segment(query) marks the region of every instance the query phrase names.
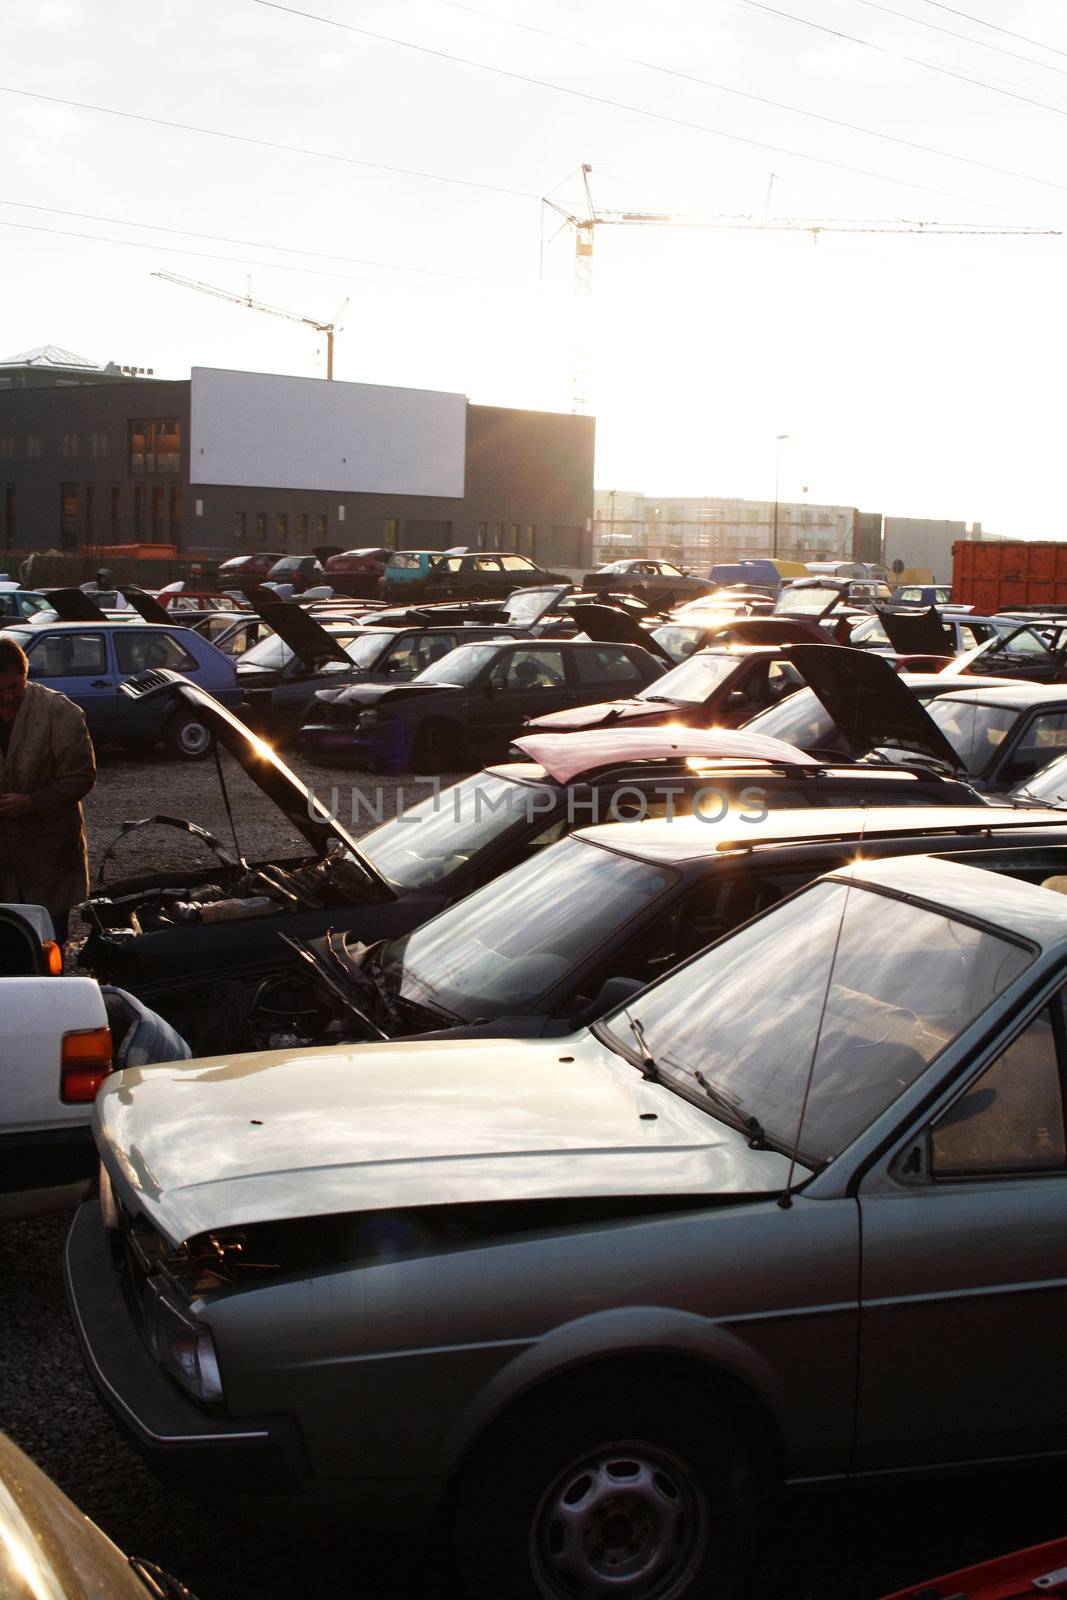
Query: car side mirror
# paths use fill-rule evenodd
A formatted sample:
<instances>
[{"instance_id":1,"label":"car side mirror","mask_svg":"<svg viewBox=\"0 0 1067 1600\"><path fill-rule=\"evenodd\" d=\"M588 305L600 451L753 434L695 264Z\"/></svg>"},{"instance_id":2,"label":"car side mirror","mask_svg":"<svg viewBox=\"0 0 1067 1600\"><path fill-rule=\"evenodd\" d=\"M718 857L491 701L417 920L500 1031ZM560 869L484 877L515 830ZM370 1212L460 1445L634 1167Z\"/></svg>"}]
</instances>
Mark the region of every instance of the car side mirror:
<instances>
[{"instance_id":1,"label":"car side mirror","mask_svg":"<svg viewBox=\"0 0 1067 1600\"><path fill-rule=\"evenodd\" d=\"M640 980L617 975L606 979L594 998L575 1019L575 1027L585 1027L611 1010L623 1005L647 985Z\"/></svg>"}]
</instances>

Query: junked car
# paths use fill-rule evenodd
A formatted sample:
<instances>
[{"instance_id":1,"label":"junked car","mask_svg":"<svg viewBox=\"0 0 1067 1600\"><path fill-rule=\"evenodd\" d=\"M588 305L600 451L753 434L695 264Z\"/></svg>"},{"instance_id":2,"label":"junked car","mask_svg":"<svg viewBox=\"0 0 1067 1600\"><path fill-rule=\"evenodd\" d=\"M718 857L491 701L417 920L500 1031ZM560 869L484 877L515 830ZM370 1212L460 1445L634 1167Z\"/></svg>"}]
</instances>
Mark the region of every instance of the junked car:
<instances>
[{"instance_id":1,"label":"junked car","mask_svg":"<svg viewBox=\"0 0 1067 1600\"><path fill-rule=\"evenodd\" d=\"M65 1253L68 1296L88 1369L102 1399L161 1473L197 1483L348 1492L355 1516L416 1536L434 1521L447 1534L466 1600L736 1596L743 1582L759 1516L775 1483L854 1481L1062 1453L1067 1432L1059 1310L1067 1265L1063 994L1067 978L1067 899L1041 884L1051 863L997 846L971 862L925 857L851 863L801 890L586 1028L554 1041L439 1041L205 1060L118 1076L97 1102L102 1193L78 1212Z\"/></svg>"},{"instance_id":2,"label":"junked car","mask_svg":"<svg viewBox=\"0 0 1067 1600\"><path fill-rule=\"evenodd\" d=\"M1067 685L1032 684L1017 682L994 687L958 689L939 697L928 706L925 713L955 749L972 784L984 792L1002 794L1036 776L1043 767L1067 751Z\"/></svg>"}]
</instances>

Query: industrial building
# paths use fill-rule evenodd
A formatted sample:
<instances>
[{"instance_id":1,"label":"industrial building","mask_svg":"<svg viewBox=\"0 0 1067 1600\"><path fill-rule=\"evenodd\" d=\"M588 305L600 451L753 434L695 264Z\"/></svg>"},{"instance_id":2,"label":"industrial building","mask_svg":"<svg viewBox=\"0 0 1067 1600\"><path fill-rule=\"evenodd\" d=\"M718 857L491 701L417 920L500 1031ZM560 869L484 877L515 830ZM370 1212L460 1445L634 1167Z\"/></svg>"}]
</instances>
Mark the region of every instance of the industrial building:
<instances>
[{"instance_id":1,"label":"industrial building","mask_svg":"<svg viewBox=\"0 0 1067 1600\"><path fill-rule=\"evenodd\" d=\"M588 568L592 558L594 420L587 417L474 405L462 394L198 368L185 380L157 380L148 369L99 366L50 345L0 363L0 550L85 550L144 541L173 545L184 555L218 556L261 549L298 553L321 545L443 549L454 545L519 551L550 567Z\"/></svg>"},{"instance_id":2,"label":"industrial building","mask_svg":"<svg viewBox=\"0 0 1067 1600\"><path fill-rule=\"evenodd\" d=\"M754 501L735 498L651 496L635 491L597 490L595 497L594 540L596 560L606 562L631 554L665 559L693 570L705 571L714 563L774 555L798 561L854 560L930 570L939 582L951 579L953 542L984 537L980 523L969 526L963 521L899 518L853 507L786 501Z\"/></svg>"}]
</instances>

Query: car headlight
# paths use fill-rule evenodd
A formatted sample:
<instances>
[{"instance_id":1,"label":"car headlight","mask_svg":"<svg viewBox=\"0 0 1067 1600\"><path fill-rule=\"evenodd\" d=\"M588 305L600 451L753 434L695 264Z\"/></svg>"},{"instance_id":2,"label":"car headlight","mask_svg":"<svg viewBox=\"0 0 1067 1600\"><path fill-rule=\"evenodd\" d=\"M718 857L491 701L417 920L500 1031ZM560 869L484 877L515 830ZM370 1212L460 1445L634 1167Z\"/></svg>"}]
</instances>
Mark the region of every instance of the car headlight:
<instances>
[{"instance_id":1,"label":"car headlight","mask_svg":"<svg viewBox=\"0 0 1067 1600\"><path fill-rule=\"evenodd\" d=\"M203 1403L216 1403L222 1399L223 1393L216 1352L210 1330L172 1300L168 1294L150 1284L145 1286L145 1297L143 1327L145 1340L152 1355L170 1376L195 1399Z\"/></svg>"},{"instance_id":2,"label":"car headlight","mask_svg":"<svg viewBox=\"0 0 1067 1600\"><path fill-rule=\"evenodd\" d=\"M358 721L361 726L372 724L378 721L380 716L379 712L373 708L362 712L359 717Z\"/></svg>"}]
</instances>

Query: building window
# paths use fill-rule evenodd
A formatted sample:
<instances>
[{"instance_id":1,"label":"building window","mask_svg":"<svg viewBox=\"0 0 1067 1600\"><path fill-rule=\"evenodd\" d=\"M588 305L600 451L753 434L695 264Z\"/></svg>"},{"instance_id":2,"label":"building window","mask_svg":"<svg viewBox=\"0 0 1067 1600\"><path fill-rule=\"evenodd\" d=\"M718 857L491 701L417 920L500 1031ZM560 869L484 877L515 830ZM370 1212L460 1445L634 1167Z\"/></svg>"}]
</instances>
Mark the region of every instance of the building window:
<instances>
[{"instance_id":1,"label":"building window","mask_svg":"<svg viewBox=\"0 0 1067 1600\"><path fill-rule=\"evenodd\" d=\"M15 544L16 522L16 485L8 482L5 489L4 498L4 519L3 524L5 549L12 549Z\"/></svg>"},{"instance_id":2,"label":"building window","mask_svg":"<svg viewBox=\"0 0 1067 1600\"><path fill-rule=\"evenodd\" d=\"M243 543L246 535L246 513L243 511L238 511L234 513L233 533L233 539L235 543Z\"/></svg>"},{"instance_id":3,"label":"building window","mask_svg":"<svg viewBox=\"0 0 1067 1600\"><path fill-rule=\"evenodd\" d=\"M79 496L77 483L65 482L61 484L61 535L63 548L70 549L76 548L78 543Z\"/></svg>"},{"instance_id":4,"label":"building window","mask_svg":"<svg viewBox=\"0 0 1067 1600\"><path fill-rule=\"evenodd\" d=\"M258 512L255 516L255 529L257 546L262 547L265 543L267 536L267 514L264 512Z\"/></svg>"},{"instance_id":5,"label":"building window","mask_svg":"<svg viewBox=\"0 0 1067 1600\"><path fill-rule=\"evenodd\" d=\"M130 422L129 447L129 471L135 474L177 474L180 466L181 422L177 419L138 419Z\"/></svg>"},{"instance_id":6,"label":"building window","mask_svg":"<svg viewBox=\"0 0 1067 1600\"><path fill-rule=\"evenodd\" d=\"M169 507L169 530L171 542L175 543L179 542L182 531L182 489L180 484L171 484L168 489Z\"/></svg>"},{"instance_id":7,"label":"building window","mask_svg":"<svg viewBox=\"0 0 1067 1600\"><path fill-rule=\"evenodd\" d=\"M94 540L95 526L95 487L90 484L85 486L85 520L86 542L91 544Z\"/></svg>"},{"instance_id":8,"label":"building window","mask_svg":"<svg viewBox=\"0 0 1067 1600\"><path fill-rule=\"evenodd\" d=\"M164 490L162 485L153 485L152 490L152 536L154 540L162 540L164 533Z\"/></svg>"},{"instance_id":9,"label":"building window","mask_svg":"<svg viewBox=\"0 0 1067 1600\"><path fill-rule=\"evenodd\" d=\"M488 524L485 522L478 522L476 530L476 543L478 549L486 549L488 546Z\"/></svg>"},{"instance_id":10,"label":"building window","mask_svg":"<svg viewBox=\"0 0 1067 1600\"><path fill-rule=\"evenodd\" d=\"M512 524L510 533L511 541L509 548L513 551L517 552L521 549L520 540L520 525L516 524Z\"/></svg>"},{"instance_id":11,"label":"building window","mask_svg":"<svg viewBox=\"0 0 1067 1600\"><path fill-rule=\"evenodd\" d=\"M78 436L75 434L64 434L62 438L61 452L64 459L75 459L78 454Z\"/></svg>"},{"instance_id":12,"label":"building window","mask_svg":"<svg viewBox=\"0 0 1067 1600\"><path fill-rule=\"evenodd\" d=\"M14 460L14 451L15 441L13 436L8 436L0 439L0 460Z\"/></svg>"},{"instance_id":13,"label":"building window","mask_svg":"<svg viewBox=\"0 0 1067 1600\"><path fill-rule=\"evenodd\" d=\"M325 542L328 534L328 516L324 513L320 513L316 515L316 537L319 542Z\"/></svg>"},{"instance_id":14,"label":"building window","mask_svg":"<svg viewBox=\"0 0 1067 1600\"><path fill-rule=\"evenodd\" d=\"M274 528L275 526L275 537L280 546L286 546L288 542L288 514L278 513L275 516Z\"/></svg>"},{"instance_id":15,"label":"building window","mask_svg":"<svg viewBox=\"0 0 1067 1600\"><path fill-rule=\"evenodd\" d=\"M526 540L524 553L533 559L537 541L537 529L536 525L531 524L526 526Z\"/></svg>"},{"instance_id":16,"label":"building window","mask_svg":"<svg viewBox=\"0 0 1067 1600\"><path fill-rule=\"evenodd\" d=\"M394 550L397 546L399 535L399 520L395 518L386 518L384 524L384 545Z\"/></svg>"},{"instance_id":17,"label":"building window","mask_svg":"<svg viewBox=\"0 0 1067 1600\"><path fill-rule=\"evenodd\" d=\"M96 459L106 458L108 451L108 441L107 434L94 432L90 437L90 446L92 457Z\"/></svg>"},{"instance_id":18,"label":"building window","mask_svg":"<svg viewBox=\"0 0 1067 1600\"><path fill-rule=\"evenodd\" d=\"M494 532L494 539L492 547L497 550L504 548L505 526L504 522L496 522Z\"/></svg>"},{"instance_id":19,"label":"building window","mask_svg":"<svg viewBox=\"0 0 1067 1600\"><path fill-rule=\"evenodd\" d=\"M119 535L121 531L121 485L112 485L110 491L110 531L112 535Z\"/></svg>"},{"instance_id":20,"label":"building window","mask_svg":"<svg viewBox=\"0 0 1067 1600\"><path fill-rule=\"evenodd\" d=\"M308 529L308 515L304 513L296 513L294 520L294 532L297 549L302 552L307 549Z\"/></svg>"},{"instance_id":21,"label":"building window","mask_svg":"<svg viewBox=\"0 0 1067 1600\"><path fill-rule=\"evenodd\" d=\"M146 490L144 485L134 485L134 532L135 540L140 540L144 538L145 528Z\"/></svg>"},{"instance_id":22,"label":"building window","mask_svg":"<svg viewBox=\"0 0 1067 1600\"><path fill-rule=\"evenodd\" d=\"M26 440L26 459L40 459L42 455L42 441L41 436L35 436L29 435Z\"/></svg>"}]
</instances>

